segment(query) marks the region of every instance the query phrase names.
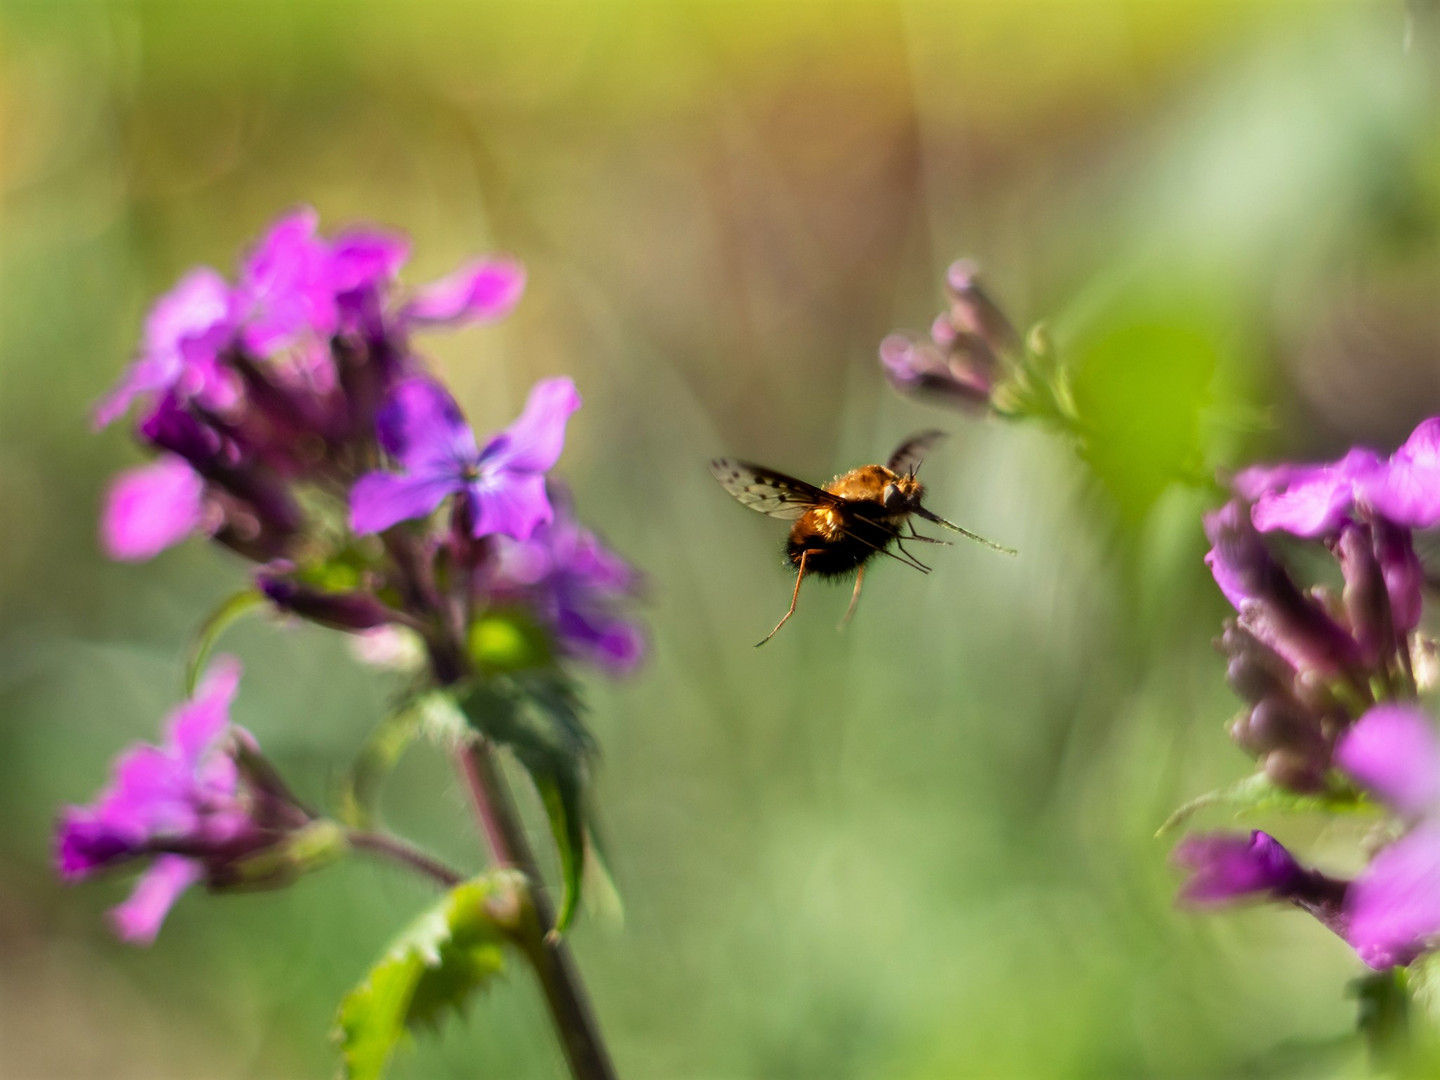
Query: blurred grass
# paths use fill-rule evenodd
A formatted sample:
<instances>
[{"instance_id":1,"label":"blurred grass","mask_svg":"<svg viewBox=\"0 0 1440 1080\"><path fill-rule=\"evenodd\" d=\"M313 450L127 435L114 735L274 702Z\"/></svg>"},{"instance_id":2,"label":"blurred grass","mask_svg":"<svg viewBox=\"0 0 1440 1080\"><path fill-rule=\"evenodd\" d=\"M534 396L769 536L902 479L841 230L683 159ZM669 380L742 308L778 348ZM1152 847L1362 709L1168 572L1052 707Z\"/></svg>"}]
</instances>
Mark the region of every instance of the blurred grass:
<instances>
[{"instance_id":1,"label":"blurred grass","mask_svg":"<svg viewBox=\"0 0 1440 1080\"><path fill-rule=\"evenodd\" d=\"M1220 727L1232 707L1208 644L1224 611L1201 566L1203 493L1173 483L1261 453L1331 454L1355 438L1391 445L1436 403L1437 180L1432 45L1423 19L1409 51L1398 4L1038 3L651 4L10 4L0 11L0 508L0 1017L0 1076L316 1076L332 1068L325 1033L335 1001L426 894L382 866L342 866L276 895L182 902L151 951L115 944L101 923L121 884L62 891L48 872L49 825L59 804L91 798L113 753L153 727L178 692L184 637L242 571L194 544L141 567L106 565L93 545L96 502L108 474L137 457L120 430L89 436L87 410L127 360L149 299L199 261L229 269L242 245L289 204L314 202L329 225L374 218L414 234L416 282L479 250L510 250L528 263L531 290L507 324L426 341L481 429L506 422L537 375L571 372L586 396L561 465L584 515L647 571L655 661L633 682L590 689L604 755L597 796L627 908L624 926L582 925L575 943L627 1077L1318 1076L1353 1072L1347 950L1305 919L1266 910L1202 919L1175 914L1156 825L1176 802L1244 772ZM844 590L807 589L795 620L761 652L749 647L784 608L781 526L738 509L705 474L708 457L732 453L817 479L884 454L909 431L939 423L955 435L926 468L936 510L1023 552L1014 562L970 546L941 552L930 578L877 567L851 628L836 635ZM1099 426L1087 462L1041 432L944 416L890 396L873 360L883 334L932 317L944 264L974 254L1018 321L1048 318ZM310 797L322 798L389 692L324 634L253 625L225 641L248 665L237 712ZM560 1075L535 989L519 974L442 1036L401 1057L397 1077ZM405 760L386 799L389 819L456 861L477 865L461 798L444 762L420 751Z\"/></svg>"}]
</instances>

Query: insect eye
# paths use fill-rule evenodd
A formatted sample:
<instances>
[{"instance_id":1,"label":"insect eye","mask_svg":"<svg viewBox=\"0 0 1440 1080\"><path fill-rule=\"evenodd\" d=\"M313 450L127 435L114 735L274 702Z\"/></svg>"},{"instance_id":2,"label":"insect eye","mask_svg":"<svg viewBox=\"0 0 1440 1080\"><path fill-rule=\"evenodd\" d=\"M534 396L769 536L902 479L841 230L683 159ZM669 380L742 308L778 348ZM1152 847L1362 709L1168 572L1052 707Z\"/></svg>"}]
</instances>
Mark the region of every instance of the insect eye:
<instances>
[{"instance_id":1,"label":"insect eye","mask_svg":"<svg viewBox=\"0 0 1440 1080\"><path fill-rule=\"evenodd\" d=\"M904 498L897 485L892 483L886 485L882 493L882 500L887 509L896 509L904 504Z\"/></svg>"}]
</instances>

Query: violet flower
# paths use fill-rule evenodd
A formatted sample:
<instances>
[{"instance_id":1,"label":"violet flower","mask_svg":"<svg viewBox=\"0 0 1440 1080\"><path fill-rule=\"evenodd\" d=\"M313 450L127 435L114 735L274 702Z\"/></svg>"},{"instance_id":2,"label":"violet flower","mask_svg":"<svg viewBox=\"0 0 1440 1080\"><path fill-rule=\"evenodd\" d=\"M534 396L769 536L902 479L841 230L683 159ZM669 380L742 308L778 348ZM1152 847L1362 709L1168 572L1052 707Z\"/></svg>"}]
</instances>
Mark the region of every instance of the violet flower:
<instances>
[{"instance_id":1,"label":"violet flower","mask_svg":"<svg viewBox=\"0 0 1440 1080\"><path fill-rule=\"evenodd\" d=\"M397 384L376 421L381 446L403 467L401 473L373 472L359 478L351 493L351 521L356 533L376 533L403 521L428 516L450 495L459 495L474 538L499 533L520 540L528 539L538 525L551 520L552 512L545 490L545 474L562 451L567 418L580 406L580 399L570 378L553 378L537 382L519 418L480 447L453 398L437 382L416 377Z\"/></svg>"},{"instance_id":2,"label":"violet flower","mask_svg":"<svg viewBox=\"0 0 1440 1080\"><path fill-rule=\"evenodd\" d=\"M57 831L56 860L61 876L72 883L118 865L142 859L152 860L129 899L111 912L114 926L124 940L143 944L152 941L171 906L189 886L203 880L223 880L227 867L240 859L275 844L285 833L304 824L307 818L297 807L277 801L273 791L259 792L250 785L237 761L237 747L254 747L250 735L229 725L228 712L240 675L240 665L231 659L217 663L193 699L171 712L161 745L139 744L118 759L112 784L88 807L68 807L62 814Z\"/></svg>"},{"instance_id":3,"label":"violet flower","mask_svg":"<svg viewBox=\"0 0 1440 1080\"><path fill-rule=\"evenodd\" d=\"M498 540L493 561L484 568L484 591L491 604L522 603L551 631L560 652L593 663L614 676L631 673L644 657L645 639L637 623L621 616L617 608L640 591L639 573L575 520L568 493L552 482L549 486L549 501L554 510L553 520L536 528L528 540Z\"/></svg>"},{"instance_id":4,"label":"violet flower","mask_svg":"<svg viewBox=\"0 0 1440 1080\"><path fill-rule=\"evenodd\" d=\"M1391 703L1372 707L1347 733L1336 747L1335 760L1354 780L1412 826L1406 834L1381 850L1352 886L1347 905L1349 917L1348 939L1365 962L1376 969L1407 963L1440 940L1440 741L1425 713L1413 705Z\"/></svg>"}]
</instances>

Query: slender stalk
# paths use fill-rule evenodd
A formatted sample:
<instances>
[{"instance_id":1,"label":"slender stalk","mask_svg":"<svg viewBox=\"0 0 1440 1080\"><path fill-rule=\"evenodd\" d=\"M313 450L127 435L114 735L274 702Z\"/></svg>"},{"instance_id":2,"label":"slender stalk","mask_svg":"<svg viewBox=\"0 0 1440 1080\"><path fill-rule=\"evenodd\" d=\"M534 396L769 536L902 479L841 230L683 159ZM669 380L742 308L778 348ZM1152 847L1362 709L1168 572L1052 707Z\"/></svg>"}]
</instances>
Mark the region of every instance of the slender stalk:
<instances>
[{"instance_id":1,"label":"slender stalk","mask_svg":"<svg viewBox=\"0 0 1440 1080\"><path fill-rule=\"evenodd\" d=\"M555 924L553 909L539 888L543 879L491 744L479 740L456 753L482 828L498 866L517 869L527 878L529 898L539 924L538 938L528 949L574 1080L616 1080L616 1075L578 971L564 941L552 932Z\"/></svg>"},{"instance_id":2,"label":"slender stalk","mask_svg":"<svg viewBox=\"0 0 1440 1080\"><path fill-rule=\"evenodd\" d=\"M433 857L423 852L397 837L383 833L360 831L351 831L345 836L352 847L374 853L408 866L431 878L446 888L453 888L465 880L464 876Z\"/></svg>"}]
</instances>

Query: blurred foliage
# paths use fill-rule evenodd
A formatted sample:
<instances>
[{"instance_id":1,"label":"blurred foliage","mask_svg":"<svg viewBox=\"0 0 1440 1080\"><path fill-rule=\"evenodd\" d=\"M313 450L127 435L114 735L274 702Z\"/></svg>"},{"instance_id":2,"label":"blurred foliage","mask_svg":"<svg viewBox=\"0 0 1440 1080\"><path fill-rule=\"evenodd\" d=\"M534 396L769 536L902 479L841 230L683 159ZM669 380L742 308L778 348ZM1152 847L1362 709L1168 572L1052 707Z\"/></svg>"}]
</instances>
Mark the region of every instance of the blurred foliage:
<instances>
[{"instance_id":1,"label":"blurred foliage","mask_svg":"<svg viewBox=\"0 0 1440 1080\"><path fill-rule=\"evenodd\" d=\"M1343 984L1359 970L1346 948L1304 917L1262 910L1202 919L1176 913L1157 827L1172 806L1247 770L1221 729L1233 705L1209 645L1225 607L1204 573L1199 516L1212 470L1268 455L1334 455L1355 439L1390 448L1440 401L1435 300L1440 283L1440 139L1434 18L1429 4L1141 2L893 3L114 3L10 0L0 11L0 508L0 1045L0 1075L36 1077L317 1076L333 1069L328 1018L386 941L436 898L383 864L348 862L271 896L185 899L148 952L115 943L100 917L123 884L62 892L48 866L56 807L90 798L121 745L148 736L181 689L184 643L205 612L244 584L234 563L196 544L139 567L106 564L94 545L95 505L108 475L136 458L121 429L90 436L88 410L126 362L148 301L196 262L229 269L242 245L288 205L314 202L328 225L373 218L413 234L417 283L481 249L509 250L527 262L530 292L507 323L427 342L481 430L507 422L538 375L573 373L585 397L561 465L583 515L648 575L655 659L629 683L585 687L600 747L595 802L627 913L623 927L582 917L572 939L626 1077L1348 1076L1364 1066ZM705 473L709 457L732 454L816 479L884 454L907 432L939 423L956 435L925 467L936 511L1022 551L1013 561L972 546L943 550L930 577L877 567L850 628L833 631L849 593L807 588L796 617L764 651L749 647L786 602L780 525L738 509ZM1047 318L1095 430L1083 460L1046 432L936 413L890 395L874 361L883 334L929 321L945 264L964 253L982 261L990 288L1022 325ZM236 711L306 797L322 800L398 690L325 633L247 619L225 638L248 666ZM396 1064L395 1076L554 1077L563 1072L536 988L518 976ZM440 755L416 749L399 761L378 811L467 872L481 865L457 781ZM1349 841L1287 825L1282 837L1325 862Z\"/></svg>"}]
</instances>

